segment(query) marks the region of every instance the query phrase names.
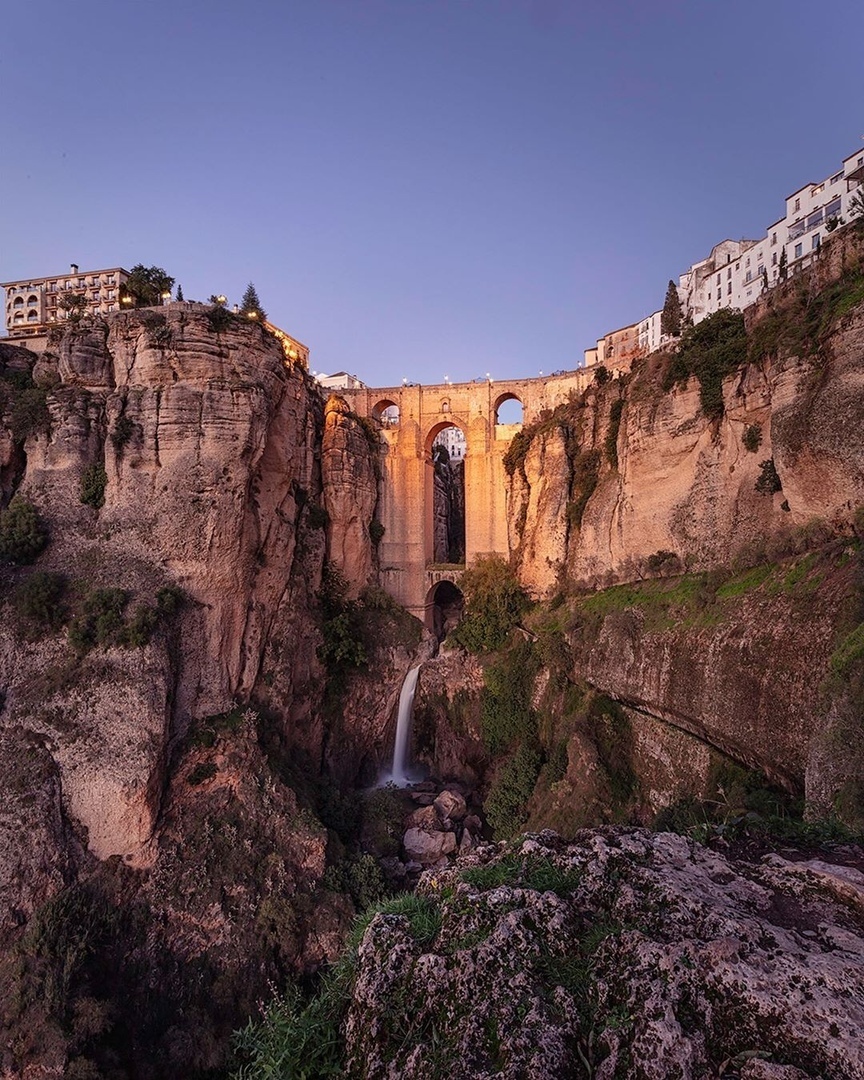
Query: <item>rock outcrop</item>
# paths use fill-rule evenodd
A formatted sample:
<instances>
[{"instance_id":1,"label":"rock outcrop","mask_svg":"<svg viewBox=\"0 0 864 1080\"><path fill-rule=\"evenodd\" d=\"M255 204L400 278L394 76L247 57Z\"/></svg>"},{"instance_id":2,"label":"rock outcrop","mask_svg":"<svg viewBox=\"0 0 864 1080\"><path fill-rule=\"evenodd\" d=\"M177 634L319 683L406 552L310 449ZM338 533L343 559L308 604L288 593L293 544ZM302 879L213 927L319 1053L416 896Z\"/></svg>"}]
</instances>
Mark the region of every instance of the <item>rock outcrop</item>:
<instances>
[{"instance_id":1,"label":"rock outcrop","mask_svg":"<svg viewBox=\"0 0 864 1080\"><path fill-rule=\"evenodd\" d=\"M864 877L859 866L770 856L757 863L742 862L674 835L612 829L581 832L569 845L547 832L511 845L482 846L449 869L429 870L421 880L413 910L374 917L361 943L347 1026L348 1074L368 1078L424 1078L448 1068L478 1079L499 1076L554 1080L586 1073L601 1079L662 1080L718 1075L779 1080L853 1080L864 1076L864 1050L859 1035L864 1016Z\"/></svg>"},{"instance_id":2,"label":"rock outcrop","mask_svg":"<svg viewBox=\"0 0 864 1080\"><path fill-rule=\"evenodd\" d=\"M702 568L727 564L737 552L753 552L815 519L847 525L854 509L864 503L864 447L852 436L864 415L864 311L859 300L862 239L849 230L835 238L810 275L774 289L769 297L746 313L753 363L742 349L740 370L722 381L723 416L707 416L700 403L700 386L695 376L671 391L662 389L669 358L659 353L636 365L628 378L591 387L582 398L522 432L528 445L512 475L507 503L510 543L521 579L536 596L551 595L563 578L593 585L638 578L651 557L670 552L683 567ZM849 303L837 302L832 321L823 305L807 309L806 297L824 288L845 289ZM765 461L774 461L777 491L756 489ZM814 325L812 311L823 321Z\"/></svg>"}]
</instances>

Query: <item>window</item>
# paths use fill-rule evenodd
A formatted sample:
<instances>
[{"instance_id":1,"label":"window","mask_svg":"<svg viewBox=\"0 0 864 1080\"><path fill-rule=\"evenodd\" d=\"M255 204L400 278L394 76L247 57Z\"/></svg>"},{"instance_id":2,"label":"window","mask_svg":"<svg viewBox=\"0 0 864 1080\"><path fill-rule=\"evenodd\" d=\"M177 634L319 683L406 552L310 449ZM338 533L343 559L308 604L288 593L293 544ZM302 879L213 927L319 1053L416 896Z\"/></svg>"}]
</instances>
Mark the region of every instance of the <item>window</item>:
<instances>
[{"instance_id":1,"label":"window","mask_svg":"<svg viewBox=\"0 0 864 1080\"><path fill-rule=\"evenodd\" d=\"M839 215L841 208L841 200L839 196L827 204L825 208L825 217L828 218Z\"/></svg>"},{"instance_id":2,"label":"window","mask_svg":"<svg viewBox=\"0 0 864 1080\"><path fill-rule=\"evenodd\" d=\"M800 210L800 198L796 198L795 200L794 207L794 211L797 211L796 212Z\"/></svg>"},{"instance_id":3,"label":"window","mask_svg":"<svg viewBox=\"0 0 864 1080\"><path fill-rule=\"evenodd\" d=\"M745 261L745 265L749 267L750 265L750 257L748 256Z\"/></svg>"},{"instance_id":4,"label":"window","mask_svg":"<svg viewBox=\"0 0 864 1080\"><path fill-rule=\"evenodd\" d=\"M776 266L778 261L777 254L775 251L772 255L772 266Z\"/></svg>"},{"instance_id":5,"label":"window","mask_svg":"<svg viewBox=\"0 0 864 1080\"><path fill-rule=\"evenodd\" d=\"M745 283L749 283L752 279L752 271L748 270L746 273L745 278Z\"/></svg>"},{"instance_id":6,"label":"window","mask_svg":"<svg viewBox=\"0 0 864 1080\"><path fill-rule=\"evenodd\" d=\"M813 234L812 240L811 249L815 250L819 249L821 242L821 238L819 233Z\"/></svg>"},{"instance_id":7,"label":"window","mask_svg":"<svg viewBox=\"0 0 864 1080\"><path fill-rule=\"evenodd\" d=\"M727 271L727 279L731 279L731 273L732 275L731 266Z\"/></svg>"},{"instance_id":8,"label":"window","mask_svg":"<svg viewBox=\"0 0 864 1080\"><path fill-rule=\"evenodd\" d=\"M721 298L721 289L718 289L717 292L717 301L719 302Z\"/></svg>"},{"instance_id":9,"label":"window","mask_svg":"<svg viewBox=\"0 0 864 1080\"><path fill-rule=\"evenodd\" d=\"M772 246L777 244L777 235L776 230L773 234L772 232L771 242Z\"/></svg>"},{"instance_id":10,"label":"window","mask_svg":"<svg viewBox=\"0 0 864 1080\"><path fill-rule=\"evenodd\" d=\"M727 295L731 295L732 291L732 285L731 281L727 283Z\"/></svg>"},{"instance_id":11,"label":"window","mask_svg":"<svg viewBox=\"0 0 864 1080\"><path fill-rule=\"evenodd\" d=\"M803 251L803 245L800 243L796 243L794 250L794 258L801 258Z\"/></svg>"},{"instance_id":12,"label":"window","mask_svg":"<svg viewBox=\"0 0 864 1080\"><path fill-rule=\"evenodd\" d=\"M718 272L716 282L719 286L721 280L721 276Z\"/></svg>"}]
</instances>

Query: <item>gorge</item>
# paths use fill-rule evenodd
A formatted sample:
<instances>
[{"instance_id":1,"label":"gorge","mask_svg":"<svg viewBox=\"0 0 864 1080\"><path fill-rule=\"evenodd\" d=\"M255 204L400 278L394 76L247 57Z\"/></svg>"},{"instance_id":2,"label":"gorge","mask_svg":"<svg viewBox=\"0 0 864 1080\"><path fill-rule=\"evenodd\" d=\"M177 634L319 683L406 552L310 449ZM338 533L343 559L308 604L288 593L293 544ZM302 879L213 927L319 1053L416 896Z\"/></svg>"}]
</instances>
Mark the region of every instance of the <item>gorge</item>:
<instances>
[{"instance_id":1,"label":"gorge","mask_svg":"<svg viewBox=\"0 0 864 1080\"><path fill-rule=\"evenodd\" d=\"M851 227L831 238L812 267L740 315L709 319L625 372L589 371L521 387L522 427L496 431L496 403L517 387L450 388L445 416L439 387L324 395L263 327L206 304L176 303L81 320L57 333L41 355L0 341L0 456L2 581L0 755L0 1077L251 1077L264 1038L254 1021L232 1059L230 1035L254 1017L276 1026L278 1010L338 1029L309 1076L338 1064L353 1076L441 1076L462 1060L475 1076L864 1076L857 1038L862 1012L864 861L855 837L864 829L864 512L864 239ZM465 421L464 568L452 537L435 549L433 440L444 425ZM407 672L419 663L413 755L431 777L427 791L372 788L393 753L397 705ZM790 823L779 841L759 825L782 817ZM399 425L381 424L383 404L399 406Z\"/></svg>"}]
</instances>

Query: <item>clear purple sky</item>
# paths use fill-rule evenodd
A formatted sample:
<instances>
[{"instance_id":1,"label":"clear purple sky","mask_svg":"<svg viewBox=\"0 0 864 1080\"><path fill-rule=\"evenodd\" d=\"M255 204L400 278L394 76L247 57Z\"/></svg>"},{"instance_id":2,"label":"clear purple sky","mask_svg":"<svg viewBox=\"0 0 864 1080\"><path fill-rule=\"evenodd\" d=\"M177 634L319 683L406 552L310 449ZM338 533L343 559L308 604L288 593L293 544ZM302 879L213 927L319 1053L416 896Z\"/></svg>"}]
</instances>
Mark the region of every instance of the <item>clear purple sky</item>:
<instances>
[{"instance_id":1,"label":"clear purple sky","mask_svg":"<svg viewBox=\"0 0 864 1080\"><path fill-rule=\"evenodd\" d=\"M498 379L576 366L595 337L661 307L666 284L723 237L759 236L781 213L785 194L835 171L864 135L864 1L838 0L829 5L785 0L252 0L42 0L3 4L0 57L3 146L0 152L0 280L61 272L72 260L84 268L158 263L176 277L188 300L222 292L235 302L251 278L272 319L310 346L317 370L348 369L374 385L468 379L489 371Z\"/></svg>"}]
</instances>

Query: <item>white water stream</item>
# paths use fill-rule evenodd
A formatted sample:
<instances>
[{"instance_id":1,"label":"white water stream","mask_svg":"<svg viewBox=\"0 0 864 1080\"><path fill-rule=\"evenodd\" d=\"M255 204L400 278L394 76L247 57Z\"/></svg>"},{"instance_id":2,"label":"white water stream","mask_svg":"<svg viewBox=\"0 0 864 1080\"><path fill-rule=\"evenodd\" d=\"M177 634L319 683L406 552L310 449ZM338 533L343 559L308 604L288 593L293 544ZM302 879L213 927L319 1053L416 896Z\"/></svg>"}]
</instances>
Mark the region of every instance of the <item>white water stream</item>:
<instances>
[{"instance_id":1,"label":"white water stream","mask_svg":"<svg viewBox=\"0 0 864 1080\"><path fill-rule=\"evenodd\" d=\"M414 700L420 669L419 665L408 671L400 692L398 715L392 768L389 775L383 782L405 787L410 782L406 772L407 759L409 754Z\"/></svg>"}]
</instances>

